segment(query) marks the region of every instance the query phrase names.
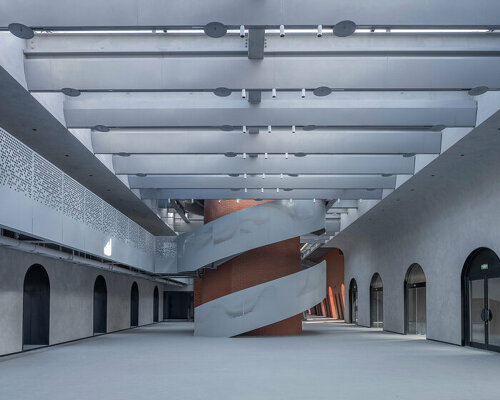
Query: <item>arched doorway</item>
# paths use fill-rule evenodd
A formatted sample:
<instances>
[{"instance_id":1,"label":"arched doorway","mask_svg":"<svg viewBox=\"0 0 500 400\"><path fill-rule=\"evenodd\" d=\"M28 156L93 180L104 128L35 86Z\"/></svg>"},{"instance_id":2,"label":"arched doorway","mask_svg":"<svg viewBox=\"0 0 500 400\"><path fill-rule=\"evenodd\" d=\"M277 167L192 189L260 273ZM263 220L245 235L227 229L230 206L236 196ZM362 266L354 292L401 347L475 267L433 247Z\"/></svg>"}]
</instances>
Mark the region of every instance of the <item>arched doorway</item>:
<instances>
[{"instance_id":1,"label":"arched doorway","mask_svg":"<svg viewBox=\"0 0 500 400\"><path fill-rule=\"evenodd\" d=\"M358 324L358 293L357 284L354 278L353 278L350 283L349 290L349 297L350 309L349 307L350 315L350 322L353 323Z\"/></svg>"},{"instance_id":2,"label":"arched doorway","mask_svg":"<svg viewBox=\"0 0 500 400\"><path fill-rule=\"evenodd\" d=\"M375 273L372 278L370 285L370 326L379 328L383 327L383 283L381 278L379 274Z\"/></svg>"},{"instance_id":3,"label":"arched doorway","mask_svg":"<svg viewBox=\"0 0 500 400\"><path fill-rule=\"evenodd\" d=\"M482 248L475 251L468 257L462 274L463 282L464 312L464 334L465 344L475 347L496 351L500 351L500 259L494 251L486 248Z\"/></svg>"},{"instance_id":4,"label":"arched doorway","mask_svg":"<svg viewBox=\"0 0 500 400\"><path fill-rule=\"evenodd\" d=\"M158 288L156 285L154 289L153 300L153 322L159 322L159 293Z\"/></svg>"},{"instance_id":5,"label":"arched doorway","mask_svg":"<svg viewBox=\"0 0 500 400\"><path fill-rule=\"evenodd\" d=\"M138 326L139 314L139 293L138 286L136 282L133 282L131 289L131 300L130 319L130 323L131 327L135 327Z\"/></svg>"},{"instance_id":6,"label":"arched doorway","mask_svg":"<svg viewBox=\"0 0 500 400\"><path fill-rule=\"evenodd\" d=\"M93 317L93 334L101 334L106 333L107 329L107 289L106 282L103 276L99 275L95 280L94 289Z\"/></svg>"},{"instance_id":7,"label":"arched doorway","mask_svg":"<svg viewBox=\"0 0 500 400\"><path fill-rule=\"evenodd\" d=\"M409 267L407 272L404 285L405 289L405 333L407 334L426 335L426 279L424 271L419 264L414 264Z\"/></svg>"},{"instance_id":8,"label":"arched doorway","mask_svg":"<svg viewBox=\"0 0 500 400\"><path fill-rule=\"evenodd\" d=\"M50 308L50 284L48 275L43 266L36 264L30 267L26 273L24 281L23 304L23 349L25 350L30 348L49 344Z\"/></svg>"}]
</instances>

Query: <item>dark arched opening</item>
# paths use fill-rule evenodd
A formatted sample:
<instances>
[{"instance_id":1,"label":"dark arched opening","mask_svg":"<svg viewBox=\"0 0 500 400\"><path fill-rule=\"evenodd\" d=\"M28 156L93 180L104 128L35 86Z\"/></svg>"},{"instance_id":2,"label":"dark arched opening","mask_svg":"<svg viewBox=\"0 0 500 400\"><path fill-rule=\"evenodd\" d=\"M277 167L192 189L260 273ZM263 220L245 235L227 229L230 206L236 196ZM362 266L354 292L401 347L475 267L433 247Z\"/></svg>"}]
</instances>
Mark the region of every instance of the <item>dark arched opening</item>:
<instances>
[{"instance_id":1,"label":"dark arched opening","mask_svg":"<svg viewBox=\"0 0 500 400\"><path fill-rule=\"evenodd\" d=\"M49 345L50 309L50 284L48 275L45 269L41 265L35 264L30 267L26 273L24 281L23 304L23 349L27 349L38 346Z\"/></svg>"},{"instance_id":2,"label":"dark arched opening","mask_svg":"<svg viewBox=\"0 0 500 400\"><path fill-rule=\"evenodd\" d=\"M350 304L349 308L350 322L356 324L358 324L358 292L356 280L353 278L350 283L349 290L349 304Z\"/></svg>"},{"instance_id":3,"label":"dark arched opening","mask_svg":"<svg viewBox=\"0 0 500 400\"><path fill-rule=\"evenodd\" d=\"M106 333L107 329L107 289L106 282L103 276L99 275L96 279L94 284L93 313L93 334L101 334Z\"/></svg>"},{"instance_id":4,"label":"dark arched opening","mask_svg":"<svg viewBox=\"0 0 500 400\"><path fill-rule=\"evenodd\" d=\"M155 286L153 296L153 322L159 322L159 291L157 286Z\"/></svg>"},{"instance_id":5,"label":"dark arched opening","mask_svg":"<svg viewBox=\"0 0 500 400\"><path fill-rule=\"evenodd\" d=\"M383 283L381 278L379 274L375 273L372 278L370 285L370 327L383 327Z\"/></svg>"},{"instance_id":6,"label":"dark arched opening","mask_svg":"<svg viewBox=\"0 0 500 400\"><path fill-rule=\"evenodd\" d=\"M405 333L407 334L426 335L426 279L424 271L419 264L412 264L409 268L407 272L404 284L405 296Z\"/></svg>"},{"instance_id":7,"label":"dark arched opening","mask_svg":"<svg viewBox=\"0 0 500 400\"><path fill-rule=\"evenodd\" d=\"M136 282L135 281L132 285L131 290L131 300L130 319L130 323L131 327L135 327L138 326L139 316L139 293L138 286Z\"/></svg>"},{"instance_id":8,"label":"dark arched opening","mask_svg":"<svg viewBox=\"0 0 500 400\"><path fill-rule=\"evenodd\" d=\"M464 344L493 351L500 351L500 260L496 253L490 249L486 248L481 248L474 251L467 259L462 272L462 294L464 310L463 321Z\"/></svg>"}]
</instances>

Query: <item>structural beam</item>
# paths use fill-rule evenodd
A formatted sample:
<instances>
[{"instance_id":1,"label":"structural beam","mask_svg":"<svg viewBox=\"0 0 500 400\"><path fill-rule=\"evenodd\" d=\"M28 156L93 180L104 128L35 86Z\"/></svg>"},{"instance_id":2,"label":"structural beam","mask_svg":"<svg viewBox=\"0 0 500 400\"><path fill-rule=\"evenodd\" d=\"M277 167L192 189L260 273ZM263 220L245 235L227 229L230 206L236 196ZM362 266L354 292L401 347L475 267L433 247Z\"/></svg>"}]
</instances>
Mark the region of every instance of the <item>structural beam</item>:
<instances>
[{"instance_id":1,"label":"structural beam","mask_svg":"<svg viewBox=\"0 0 500 400\"><path fill-rule=\"evenodd\" d=\"M222 154L231 152L238 153L280 154L302 152L309 154L400 154L404 153L439 154L441 147L441 133L429 131L404 131L400 130L388 131L381 131L315 130L310 132L298 131L294 134L290 130L286 131L275 130L269 134L267 130L257 135L245 134L241 132L225 132L218 130L177 131L157 130L115 130L108 132L101 132L93 131L92 136L93 149L95 153L108 154L128 153L133 154Z\"/></svg>"},{"instance_id":2,"label":"structural beam","mask_svg":"<svg viewBox=\"0 0 500 400\"><path fill-rule=\"evenodd\" d=\"M492 32L484 33L392 33L358 33L348 38L340 38L325 33L320 39L313 34L287 34L284 39L275 34L267 34L261 42L263 51L262 56L280 56L305 55L332 56L359 55L403 55L464 56L499 55L498 41L500 34ZM258 56L256 49L252 46L256 37L251 29L249 39L231 35L215 40L203 34L177 34L173 33L143 34L128 33L124 34L89 33L81 34L49 34L37 35L29 41L24 52L27 58L46 57L105 56L206 56Z\"/></svg>"},{"instance_id":3,"label":"structural beam","mask_svg":"<svg viewBox=\"0 0 500 400\"><path fill-rule=\"evenodd\" d=\"M381 189L370 190L356 189L305 189L281 190L278 193L275 188L262 191L259 189L250 189L246 192L242 189L235 191L228 189L140 189L142 199L153 199L157 200L166 199L233 199L300 199L330 199L334 198L349 199L381 199L382 193Z\"/></svg>"},{"instance_id":4,"label":"structural beam","mask_svg":"<svg viewBox=\"0 0 500 400\"><path fill-rule=\"evenodd\" d=\"M278 187L296 189L360 189L373 188L382 189L395 187L396 180L396 176L383 177L379 175L342 175L338 176L320 175L283 176L277 175L269 175L264 178L260 175L247 175L246 179L242 174L236 177L217 175L175 175L153 176L140 177L136 176L128 176L129 186L133 189L151 189L158 188L181 189L215 189L254 188L276 189Z\"/></svg>"},{"instance_id":5,"label":"structural beam","mask_svg":"<svg viewBox=\"0 0 500 400\"><path fill-rule=\"evenodd\" d=\"M266 92L262 93L262 102L258 107L251 105L237 93L225 98L218 97L210 93L149 93L86 93L74 98L65 98L65 119L69 128L91 128L97 125L105 125L109 127L216 127L228 124L236 126L301 126L313 124L319 126L361 126L365 127L406 126L420 127L437 125L470 127L475 125L477 105L473 98L462 92L336 92L325 98L311 95L302 100L299 92L280 93L277 99L272 99L271 93Z\"/></svg>"},{"instance_id":6,"label":"structural beam","mask_svg":"<svg viewBox=\"0 0 500 400\"><path fill-rule=\"evenodd\" d=\"M159 91L211 91L218 87L226 87L233 90L246 89L312 89L326 85L332 88L347 90L457 90L479 86L487 86L494 89L500 87L500 57L433 57L427 56L415 57L403 56L397 57L375 56L367 58L360 56L328 57L268 57L258 62L248 62L247 57L106 57L92 58L75 56L70 58L29 58L25 60L26 77L29 89L33 91L58 91L66 87L90 91Z\"/></svg>"},{"instance_id":7,"label":"structural beam","mask_svg":"<svg viewBox=\"0 0 500 400\"><path fill-rule=\"evenodd\" d=\"M236 173L273 174L287 173L296 174L414 174L414 157L405 157L393 155L379 155L375 156L361 155L315 155L304 157L298 157L292 156L287 160L284 155L270 155L268 159L261 157L243 159L242 156L231 158L220 155L207 155L203 156L193 155L180 156L176 155L133 155L129 156L113 156L113 164L116 174L134 174L138 173L153 174L210 174L232 174Z\"/></svg>"},{"instance_id":8,"label":"structural beam","mask_svg":"<svg viewBox=\"0 0 500 400\"><path fill-rule=\"evenodd\" d=\"M49 29L86 28L90 29L103 28L137 28L202 27L211 21L219 21L231 27L247 26L274 27L283 24L290 27L315 26L319 24L330 26L344 20L351 20L362 26L399 27L403 26L422 27L469 27L474 26L487 27L498 26L498 15L500 15L500 6L497 0L484 0L475 2L450 0L435 0L427 2L424 8L421 3L410 0L400 0L396 3L391 0L379 0L376 7L366 7L365 0L318 0L306 2L299 0L250 2L243 0L175 0L166 2L162 0L139 1L135 0L88 0L75 4L62 0L52 0L43 4L36 0L4 2L0 19L0 27L6 28L11 22L21 22L31 27Z\"/></svg>"},{"instance_id":9,"label":"structural beam","mask_svg":"<svg viewBox=\"0 0 500 400\"><path fill-rule=\"evenodd\" d=\"M248 37L248 58L254 60L261 60L264 58L265 36L265 29L250 29Z\"/></svg>"}]
</instances>

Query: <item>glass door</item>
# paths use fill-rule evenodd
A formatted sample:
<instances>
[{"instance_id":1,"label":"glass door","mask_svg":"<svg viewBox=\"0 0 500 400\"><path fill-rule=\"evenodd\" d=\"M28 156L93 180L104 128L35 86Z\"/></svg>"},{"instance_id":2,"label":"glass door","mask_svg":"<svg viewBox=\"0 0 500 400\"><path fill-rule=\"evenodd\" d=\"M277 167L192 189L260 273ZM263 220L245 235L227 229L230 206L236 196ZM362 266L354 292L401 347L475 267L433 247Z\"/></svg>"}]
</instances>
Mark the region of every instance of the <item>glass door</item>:
<instances>
[{"instance_id":1,"label":"glass door","mask_svg":"<svg viewBox=\"0 0 500 400\"><path fill-rule=\"evenodd\" d=\"M488 297L487 301L488 317L488 321L485 322L488 329L488 346L493 349L500 350L500 278L498 277L487 279L487 289Z\"/></svg>"},{"instance_id":2,"label":"glass door","mask_svg":"<svg viewBox=\"0 0 500 400\"><path fill-rule=\"evenodd\" d=\"M485 293L486 279L481 279L479 280L470 280L470 301L469 305L470 315L470 342L471 346L483 348L486 343L486 333L484 315L483 311L485 310Z\"/></svg>"}]
</instances>

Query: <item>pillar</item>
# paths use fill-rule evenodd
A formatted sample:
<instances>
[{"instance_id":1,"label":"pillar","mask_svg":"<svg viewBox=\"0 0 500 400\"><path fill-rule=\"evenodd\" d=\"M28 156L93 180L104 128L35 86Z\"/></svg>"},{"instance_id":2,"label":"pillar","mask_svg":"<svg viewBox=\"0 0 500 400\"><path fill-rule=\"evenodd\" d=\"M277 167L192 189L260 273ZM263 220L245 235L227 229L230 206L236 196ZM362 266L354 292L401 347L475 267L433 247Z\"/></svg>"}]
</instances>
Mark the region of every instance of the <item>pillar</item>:
<instances>
[{"instance_id":1,"label":"pillar","mask_svg":"<svg viewBox=\"0 0 500 400\"><path fill-rule=\"evenodd\" d=\"M300 237L290 239L253 249L237 256L214 269L206 269L202 277L196 280L194 287L195 293L195 306L208 302L220 297L300 271ZM243 200L222 200L219 204L218 200L205 200L205 207L204 222L207 223L230 213L266 202L267 201ZM261 336L284 335L298 334L302 332L302 313L282 321L248 332L244 335Z\"/></svg>"}]
</instances>

